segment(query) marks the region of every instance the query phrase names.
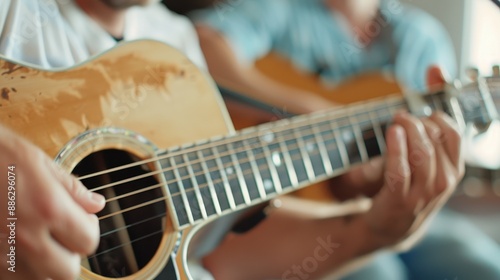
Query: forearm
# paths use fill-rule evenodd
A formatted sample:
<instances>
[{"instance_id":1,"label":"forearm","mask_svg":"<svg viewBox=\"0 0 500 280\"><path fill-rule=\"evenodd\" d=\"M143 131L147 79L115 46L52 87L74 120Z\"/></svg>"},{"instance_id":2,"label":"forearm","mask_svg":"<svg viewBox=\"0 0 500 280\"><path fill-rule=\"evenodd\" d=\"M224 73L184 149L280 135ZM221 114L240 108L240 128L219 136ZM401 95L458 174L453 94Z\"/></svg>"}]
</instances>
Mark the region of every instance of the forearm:
<instances>
[{"instance_id":1,"label":"forearm","mask_svg":"<svg viewBox=\"0 0 500 280\"><path fill-rule=\"evenodd\" d=\"M377 240L366 223L365 215L363 213L354 215L325 220L324 223L323 235L335 239L339 246L329 257L322 266L318 268L317 273L311 274L312 279L330 279L339 277L357 269L369 260L373 254L386 247L382 240Z\"/></svg>"},{"instance_id":2,"label":"forearm","mask_svg":"<svg viewBox=\"0 0 500 280\"><path fill-rule=\"evenodd\" d=\"M217 279L223 280L228 279L237 280L256 279L292 279L301 278L306 274L311 279L317 279L325 276L364 256L380 248L378 244L373 242L362 214L349 217L321 219L316 218L307 213L301 215L294 211L290 211L288 206L275 211L266 219L248 233L240 235L230 234L220 246L205 259L205 264Z\"/></svg>"},{"instance_id":3,"label":"forearm","mask_svg":"<svg viewBox=\"0 0 500 280\"><path fill-rule=\"evenodd\" d=\"M215 80L221 85L245 94L256 99L289 111L293 113L306 113L331 107L334 103L303 90L280 83L266 76L259 71L252 65L244 65L239 61L234 52L220 33L206 26L197 26L201 46L206 58L210 73Z\"/></svg>"}]
</instances>

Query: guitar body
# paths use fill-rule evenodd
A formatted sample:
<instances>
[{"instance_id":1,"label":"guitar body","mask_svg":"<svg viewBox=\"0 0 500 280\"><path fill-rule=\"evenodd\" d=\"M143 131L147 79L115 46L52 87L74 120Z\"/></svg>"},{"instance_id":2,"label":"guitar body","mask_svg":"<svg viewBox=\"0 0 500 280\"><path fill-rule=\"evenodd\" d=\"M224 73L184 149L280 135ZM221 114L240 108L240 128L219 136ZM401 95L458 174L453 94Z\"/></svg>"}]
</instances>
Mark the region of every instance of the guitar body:
<instances>
[{"instance_id":1,"label":"guitar body","mask_svg":"<svg viewBox=\"0 0 500 280\"><path fill-rule=\"evenodd\" d=\"M291 62L282 56L276 53L271 53L256 62L257 69L270 78L286 85L301 89L322 97L336 103L343 104L348 104L386 96L401 93L401 88L391 74L385 74L381 72L368 72L346 80L334 85L328 85L322 82L319 76L298 70Z\"/></svg>"},{"instance_id":2,"label":"guitar body","mask_svg":"<svg viewBox=\"0 0 500 280\"><path fill-rule=\"evenodd\" d=\"M0 62L1 76L0 120L2 124L33 142L69 172L77 170L98 170L107 160L92 160L93 167L84 166L90 154L101 157L111 150L111 160L117 160L126 153L131 161L152 157L157 147L166 148L216 136L231 133L233 128L213 82L180 52L159 42L149 41L138 41L124 44L88 62L63 71L46 71L13 63L6 60ZM131 245L115 254L111 253L99 259L103 264L94 265L93 272L89 268L91 259L83 261L82 279L151 279L160 274L162 279L189 279L186 267L186 255L191 228L178 231L169 216L170 205L166 203L162 207L168 213L156 227L163 228L162 233L156 236L153 245L143 243L142 247L153 246L145 253ZM127 240L133 244L132 234L145 235L144 228L135 233L129 232L115 238ZM113 240L102 239L99 251L113 250ZM128 220L135 217L113 218L112 226L123 224L130 225ZM107 204L108 212L120 206L116 201ZM101 232L110 226L101 223ZM143 186L131 186L138 189ZM128 241L119 241L125 245Z\"/></svg>"}]
</instances>

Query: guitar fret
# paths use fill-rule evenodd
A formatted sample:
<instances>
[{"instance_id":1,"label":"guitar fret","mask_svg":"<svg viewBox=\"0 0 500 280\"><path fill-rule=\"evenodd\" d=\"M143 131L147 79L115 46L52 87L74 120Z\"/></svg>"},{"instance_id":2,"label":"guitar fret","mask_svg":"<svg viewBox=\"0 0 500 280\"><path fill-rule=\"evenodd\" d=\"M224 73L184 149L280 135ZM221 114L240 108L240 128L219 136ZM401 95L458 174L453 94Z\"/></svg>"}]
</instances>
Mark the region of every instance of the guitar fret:
<instances>
[{"instance_id":1,"label":"guitar fret","mask_svg":"<svg viewBox=\"0 0 500 280\"><path fill-rule=\"evenodd\" d=\"M374 130L378 145L379 151L380 149L381 154L385 154L386 145L384 137L384 133L383 133L381 128L380 123L376 123L375 120L380 120L379 118L376 110L374 110L369 112L371 122Z\"/></svg>"},{"instance_id":2,"label":"guitar fret","mask_svg":"<svg viewBox=\"0 0 500 280\"><path fill-rule=\"evenodd\" d=\"M305 144L305 149L307 152L310 159L313 172L314 176L314 180L316 180L320 177L324 177L327 173L325 168L325 164L323 160L318 142L314 132L313 126L308 129L308 133L303 136L303 140Z\"/></svg>"},{"instance_id":3,"label":"guitar fret","mask_svg":"<svg viewBox=\"0 0 500 280\"><path fill-rule=\"evenodd\" d=\"M188 220L190 224L194 224L194 220L193 215L191 211L191 208L187 199L187 194L185 190L184 185L175 162L174 157L170 157L170 163L173 168L174 166L174 173L176 180L177 183L179 187L179 192L180 192L184 207Z\"/></svg>"},{"instance_id":4,"label":"guitar fret","mask_svg":"<svg viewBox=\"0 0 500 280\"><path fill-rule=\"evenodd\" d=\"M236 169L237 178L244 200L245 204L250 205L251 201L246 182L240 165L231 143L226 145L227 147L231 146L231 150L232 150L230 157L233 163L234 167L235 171ZM229 147L228 150L229 152Z\"/></svg>"},{"instance_id":5,"label":"guitar fret","mask_svg":"<svg viewBox=\"0 0 500 280\"><path fill-rule=\"evenodd\" d=\"M331 174L333 171L332 164L328 155L328 152L325 144L325 140L322 136L320 130L319 132L318 126L313 126L313 130L314 136L318 145L318 146L323 163L326 174Z\"/></svg>"},{"instance_id":6,"label":"guitar fret","mask_svg":"<svg viewBox=\"0 0 500 280\"><path fill-rule=\"evenodd\" d=\"M349 117L350 122L355 138L355 139L357 146L361 159L362 162L366 162L368 159L368 155L364 140L363 139L362 132L358 122L357 118L353 116Z\"/></svg>"},{"instance_id":7,"label":"guitar fret","mask_svg":"<svg viewBox=\"0 0 500 280\"><path fill-rule=\"evenodd\" d=\"M378 146L378 142L376 141L375 134L370 118L370 114L368 113L369 109L367 109L367 112L361 112L356 115L355 121L357 122L355 126L355 130L357 130L360 135L358 142L362 144L360 148L360 156L362 163L368 160L374 156L380 153ZM362 155L364 152L365 156Z\"/></svg>"},{"instance_id":8,"label":"guitar fret","mask_svg":"<svg viewBox=\"0 0 500 280\"><path fill-rule=\"evenodd\" d=\"M207 219L207 214L204 202L202 198L198 183L196 179L196 177L191 164L189 163L191 162L189 158L188 159L188 154L184 154L183 157L185 164L186 164L190 179L193 185L194 192L197 200L198 201L198 205L200 209L203 219Z\"/></svg>"},{"instance_id":9,"label":"guitar fret","mask_svg":"<svg viewBox=\"0 0 500 280\"><path fill-rule=\"evenodd\" d=\"M302 135L297 129L293 129L293 134L297 136L298 148L303 159L306 172L307 176L309 180L310 181L314 180L315 176L311 160L309 154L303 149L307 146L303 140Z\"/></svg>"},{"instance_id":10,"label":"guitar fret","mask_svg":"<svg viewBox=\"0 0 500 280\"><path fill-rule=\"evenodd\" d=\"M174 156L174 161L176 162L177 166L178 173L182 182L183 186L183 190L185 191L188 204L189 204L192 216L194 221L200 220L204 220L202 213L202 209L200 207L199 202L197 198L195 185L193 184L192 177L189 171L189 164L185 160L185 155L187 155L183 153L177 156Z\"/></svg>"},{"instance_id":11,"label":"guitar fret","mask_svg":"<svg viewBox=\"0 0 500 280\"><path fill-rule=\"evenodd\" d=\"M281 181L280 181L277 170L275 165L272 161L272 155L270 149L268 145L264 145L263 148L264 154L268 163L271 175L271 179L273 183L276 193L281 193L282 191Z\"/></svg>"},{"instance_id":12,"label":"guitar fret","mask_svg":"<svg viewBox=\"0 0 500 280\"><path fill-rule=\"evenodd\" d=\"M279 145L282 151L282 153L288 173L292 187L294 187L298 185L298 181L294 166L291 158L287 148L286 147L285 143L280 141Z\"/></svg>"},{"instance_id":13,"label":"guitar fret","mask_svg":"<svg viewBox=\"0 0 500 280\"><path fill-rule=\"evenodd\" d=\"M273 166L276 170L276 173L279 179L278 181L282 191L289 187L293 186L291 179L290 171L287 167L282 150L281 145L281 141L275 141L268 145L269 151L271 153L271 157L270 161L271 161Z\"/></svg>"},{"instance_id":14,"label":"guitar fret","mask_svg":"<svg viewBox=\"0 0 500 280\"><path fill-rule=\"evenodd\" d=\"M234 210L236 209L236 205L235 200L230 187L228 178L227 177L224 166L222 162L221 157L217 149L218 148L212 148L214 156L215 155L216 155L215 159L221 175L223 181L224 189L225 189L229 204L231 209Z\"/></svg>"},{"instance_id":15,"label":"guitar fret","mask_svg":"<svg viewBox=\"0 0 500 280\"><path fill-rule=\"evenodd\" d=\"M206 178L209 190L210 190L211 196L216 212L217 215L220 215L222 211L221 210L221 206L215 190L215 187L213 183L213 179L211 175L210 176L210 171L205 160L203 155L201 151L198 151L198 156L200 159L201 167L202 165L203 172Z\"/></svg>"},{"instance_id":16,"label":"guitar fret","mask_svg":"<svg viewBox=\"0 0 500 280\"><path fill-rule=\"evenodd\" d=\"M331 130L324 130L320 131L321 136L324 141L324 145L326 149L331 167L332 172L344 169L345 167L343 164L340 149L338 145L336 135L334 130L330 129ZM327 127L331 127L330 122L327 122Z\"/></svg>"},{"instance_id":17,"label":"guitar fret","mask_svg":"<svg viewBox=\"0 0 500 280\"><path fill-rule=\"evenodd\" d=\"M175 179L175 176L169 163L164 160L155 162L160 165L156 170L164 170L160 179L165 186L166 193L167 195L168 203L169 210L173 218L174 224L176 228L180 228L182 223L180 220L180 216L175 206L174 197L173 195L179 190L172 186L176 183L168 183ZM157 158L163 156L162 152L156 155Z\"/></svg>"},{"instance_id":18,"label":"guitar fret","mask_svg":"<svg viewBox=\"0 0 500 280\"><path fill-rule=\"evenodd\" d=\"M333 129L334 134L336 139L337 146L339 150L343 167L345 168L349 168L350 167L350 163L349 158L345 144L339 130L337 129Z\"/></svg>"},{"instance_id":19,"label":"guitar fret","mask_svg":"<svg viewBox=\"0 0 500 280\"><path fill-rule=\"evenodd\" d=\"M256 184L261 198L264 199L267 197L266 192L264 188L263 181L260 170L259 169L256 164L256 160L254 155L253 153L253 149L247 149L246 153L247 153L249 161L250 161L251 168L255 177Z\"/></svg>"},{"instance_id":20,"label":"guitar fret","mask_svg":"<svg viewBox=\"0 0 500 280\"><path fill-rule=\"evenodd\" d=\"M478 79L478 84L479 92L482 98L485 111L486 111L488 121L497 120L499 115L496 108L495 109L495 104L492 98L492 94L489 86L485 78L481 77L479 78Z\"/></svg>"},{"instance_id":21,"label":"guitar fret","mask_svg":"<svg viewBox=\"0 0 500 280\"><path fill-rule=\"evenodd\" d=\"M264 148L268 145L262 145L262 146L254 148L253 151L256 158L256 164L259 170L263 185L266 196L273 195L277 193L276 191L274 178L272 172L273 166L270 165L271 158L267 156L267 154Z\"/></svg>"}]
</instances>

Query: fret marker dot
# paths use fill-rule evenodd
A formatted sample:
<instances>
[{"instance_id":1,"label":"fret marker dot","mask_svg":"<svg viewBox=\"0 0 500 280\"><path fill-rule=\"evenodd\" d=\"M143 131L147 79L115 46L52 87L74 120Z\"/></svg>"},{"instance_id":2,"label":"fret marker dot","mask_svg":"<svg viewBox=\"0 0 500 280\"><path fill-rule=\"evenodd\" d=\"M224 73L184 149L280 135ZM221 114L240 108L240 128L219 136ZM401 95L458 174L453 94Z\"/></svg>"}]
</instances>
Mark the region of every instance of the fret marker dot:
<instances>
[{"instance_id":1,"label":"fret marker dot","mask_svg":"<svg viewBox=\"0 0 500 280\"><path fill-rule=\"evenodd\" d=\"M315 144L311 142L307 142L309 143L306 143L306 151L309 152L313 152L315 149Z\"/></svg>"},{"instance_id":2,"label":"fret marker dot","mask_svg":"<svg viewBox=\"0 0 500 280\"><path fill-rule=\"evenodd\" d=\"M353 134L349 131L345 131L342 133L342 137L344 141L349 142L353 140Z\"/></svg>"},{"instance_id":3,"label":"fret marker dot","mask_svg":"<svg viewBox=\"0 0 500 280\"><path fill-rule=\"evenodd\" d=\"M233 168L229 167L230 168L226 168L226 173L229 175L233 174Z\"/></svg>"},{"instance_id":4,"label":"fret marker dot","mask_svg":"<svg viewBox=\"0 0 500 280\"><path fill-rule=\"evenodd\" d=\"M270 190L274 189L273 188L273 184L271 180L267 179L265 180L264 181L264 188L269 191Z\"/></svg>"},{"instance_id":5,"label":"fret marker dot","mask_svg":"<svg viewBox=\"0 0 500 280\"><path fill-rule=\"evenodd\" d=\"M429 116L432 115L432 108L428 106L426 106L423 108L423 112L425 116Z\"/></svg>"},{"instance_id":6,"label":"fret marker dot","mask_svg":"<svg viewBox=\"0 0 500 280\"><path fill-rule=\"evenodd\" d=\"M278 152L273 152L272 155L272 160L275 166L281 166L282 160L281 162L281 158Z\"/></svg>"},{"instance_id":7,"label":"fret marker dot","mask_svg":"<svg viewBox=\"0 0 500 280\"><path fill-rule=\"evenodd\" d=\"M270 132L266 132L265 134L261 136L261 140L266 143L271 143L274 139L274 133Z\"/></svg>"}]
</instances>

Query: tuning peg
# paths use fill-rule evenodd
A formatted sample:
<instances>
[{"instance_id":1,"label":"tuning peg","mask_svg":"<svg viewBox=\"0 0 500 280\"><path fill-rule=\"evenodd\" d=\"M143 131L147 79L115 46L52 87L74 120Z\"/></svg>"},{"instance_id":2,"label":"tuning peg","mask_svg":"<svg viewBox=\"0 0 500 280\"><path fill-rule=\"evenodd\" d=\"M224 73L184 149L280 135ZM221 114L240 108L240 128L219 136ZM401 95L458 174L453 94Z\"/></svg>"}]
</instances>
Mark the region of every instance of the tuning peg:
<instances>
[{"instance_id":1,"label":"tuning peg","mask_svg":"<svg viewBox=\"0 0 500 280\"><path fill-rule=\"evenodd\" d=\"M496 65L492 67L492 73L494 77L500 77L500 65Z\"/></svg>"},{"instance_id":2,"label":"tuning peg","mask_svg":"<svg viewBox=\"0 0 500 280\"><path fill-rule=\"evenodd\" d=\"M479 74L479 69L476 67L467 67L465 71L468 78L473 82L477 82L480 72Z\"/></svg>"}]
</instances>

